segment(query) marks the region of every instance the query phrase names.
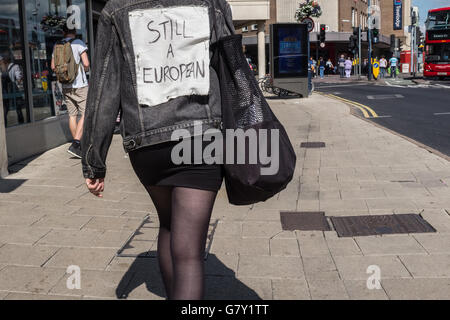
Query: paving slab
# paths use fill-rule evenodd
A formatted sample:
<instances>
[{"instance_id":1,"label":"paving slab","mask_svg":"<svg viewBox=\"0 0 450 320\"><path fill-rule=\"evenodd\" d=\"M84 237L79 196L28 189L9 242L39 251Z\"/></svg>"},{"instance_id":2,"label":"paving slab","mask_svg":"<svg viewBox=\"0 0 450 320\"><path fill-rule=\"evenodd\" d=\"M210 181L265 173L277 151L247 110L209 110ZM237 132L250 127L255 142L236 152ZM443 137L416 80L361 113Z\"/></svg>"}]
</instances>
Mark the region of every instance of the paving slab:
<instances>
[{"instance_id":1,"label":"paving slab","mask_svg":"<svg viewBox=\"0 0 450 320\"><path fill-rule=\"evenodd\" d=\"M387 255L410 254L427 254L426 250L418 243L414 237L407 235L393 235L389 236L376 236L360 237L356 237L355 240L362 251L364 255Z\"/></svg>"},{"instance_id":2,"label":"paving slab","mask_svg":"<svg viewBox=\"0 0 450 320\"><path fill-rule=\"evenodd\" d=\"M450 254L435 254L431 255L417 255L399 256L400 259L415 279L416 278L450 278Z\"/></svg>"},{"instance_id":3,"label":"paving slab","mask_svg":"<svg viewBox=\"0 0 450 320\"><path fill-rule=\"evenodd\" d=\"M308 282L311 296L313 300L347 300L350 298L343 281L338 278L332 279L334 280L329 279L325 280L309 280Z\"/></svg>"},{"instance_id":4,"label":"paving slab","mask_svg":"<svg viewBox=\"0 0 450 320\"><path fill-rule=\"evenodd\" d=\"M37 242L38 244L65 247L91 247L93 243L99 236L98 231L90 230L83 230L61 229L54 229L49 232Z\"/></svg>"},{"instance_id":5,"label":"paving slab","mask_svg":"<svg viewBox=\"0 0 450 320\"><path fill-rule=\"evenodd\" d=\"M380 271L380 275L381 279L398 278L410 278L412 277L399 258L395 256L338 256L333 258L340 276L345 280L366 280L373 275L372 267L378 267Z\"/></svg>"},{"instance_id":6,"label":"paving slab","mask_svg":"<svg viewBox=\"0 0 450 320\"><path fill-rule=\"evenodd\" d=\"M62 248L46 262L44 266L47 267L66 268L71 265L75 265L79 267L82 271L87 270L104 270L113 258L117 251L113 249L85 248Z\"/></svg>"},{"instance_id":7,"label":"paving slab","mask_svg":"<svg viewBox=\"0 0 450 320\"><path fill-rule=\"evenodd\" d=\"M239 256L239 263L237 271L237 277L278 278L282 278L303 279L304 275L301 258L297 257L251 256Z\"/></svg>"},{"instance_id":8,"label":"paving slab","mask_svg":"<svg viewBox=\"0 0 450 320\"><path fill-rule=\"evenodd\" d=\"M96 216L89 220L83 227L83 229L106 230L113 230L117 231L124 230L135 230L142 224L142 219L137 218L119 217L100 217Z\"/></svg>"},{"instance_id":9,"label":"paving slab","mask_svg":"<svg viewBox=\"0 0 450 320\"><path fill-rule=\"evenodd\" d=\"M308 285L305 279L271 279L272 283L273 297L274 300L310 300L311 298Z\"/></svg>"},{"instance_id":10,"label":"paving slab","mask_svg":"<svg viewBox=\"0 0 450 320\"><path fill-rule=\"evenodd\" d=\"M7 266L0 271L0 290L9 291L18 291L32 293L48 293L51 288L63 277L66 269L52 269L36 267L14 266Z\"/></svg>"},{"instance_id":11,"label":"paving slab","mask_svg":"<svg viewBox=\"0 0 450 320\"><path fill-rule=\"evenodd\" d=\"M334 237L326 236L326 242L329 250L332 256L344 256L363 255L360 249L353 238L338 238L335 232L329 232L334 234Z\"/></svg>"},{"instance_id":12,"label":"paving slab","mask_svg":"<svg viewBox=\"0 0 450 320\"><path fill-rule=\"evenodd\" d=\"M319 231L296 231L297 238L300 248L300 253L302 257L326 256L330 255L330 252L328 246L324 237L323 232Z\"/></svg>"},{"instance_id":13,"label":"paving slab","mask_svg":"<svg viewBox=\"0 0 450 320\"><path fill-rule=\"evenodd\" d=\"M36 243L40 239L50 232L51 229L47 228L30 227L14 226L0 226L0 243L22 244L26 244L30 245Z\"/></svg>"},{"instance_id":14,"label":"paving slab","mask_svg":"<svg viewBox=\"0 0 450 320\"><path fill-rule=\"evenodd\" d=\"M259 238L237 238L214 237L212 241L212 245L210 251L212 253L242 255L269 255L269 239Z\"/></svg>"},{"instance_id":15,"label":"paving slab","mask_svg":"<svg viewBox=\"0 0 450 320\"><path fill-rule=\"evenodd\" d=\"M318 256L314 257L303 257L302 259L306 278L308 281L313 280L329 280L333 281L335 279L339 279L339 275L337 269L333 260L330 256Z\"/></svg>"},{"instance_id":16,"label":"paving slab","mask_svg":"<svg viewBox=\"0 0 450 320\"><path fill-rule=\"evenodd\" d=\"M300 256L300 252L298 242L295 238L289 239L275 238L271 238L270 241L270 255L273 256Z\"/></svg>"},{"instance_id":17,"label":"paving slab","mask_svg":"<svg viewBox=\"0 0 450 320\"><path fill-rule=\"evenodd\" d=\"M55 247L48 247L37 245L27 245L9 244L0 247L0 263L11 265L31 266L35 266L39 267L41 266L56 253L59 248Z\"/></svg>"},{"instance_id":18,"label":"paving slab","mask_svg":"<svg viewBox=\"0 0 450 320\"><path fill-rule=\"evenodd\" d=\"M393 300L450 300L450 279L446 278L442 279L434 278L424 278L420 279L386 279L381 283L389 298Z\"/></svg>"},{"instance_id":19,"label":"paving slab","mask_svg":"<svg viewBox=\"0 0 450 320\"><path fill-rule=\"evenodd\" d=\"M109 298L116 298L122 294L121 289L129 283L131 279L132 274L125 274L119 271L105 271L81 270L80 289L69 289L67 285L69 274L65 274L50 291L51 294L62 295L78 295L90 297Z\"/></svg>"},{"instance_id":20,"label":"paving slab","mask_svg":"<svg viewBox=\"0 0 450 320\"><path fill-rule=\"evenodd\" d=\"M450 234L444 234L439 233L435 234L416 234L412 236L422 245L427 252L431 254L440 253L450 253Z\"/></svg>"},{"instance_id":21,"label":"paving slab","mask_svg":"<svg viewBox=\"0 0 450 320\"><path fill-rule=\"evenodd\" d=\"M74 229L79 230L89 222L93 218L89 217L69 216L63 216L49 215L44 217L34 224L34 226L41 227L46 227L54 229Z\"/></svg>"},{"instance_id":22,"label":"paving slab","mask_svg":"<svg viewBox=\"0 0 450 320\"><path fill-rule=\"evenodd\" d=\"M369 289L367 285L367 281L359 280L344 280L344 284L345 288L351 299L358 300L387 300L389 299L387 295L382 287L379 289L375 288Z\"/></svg>"}]
</instances>

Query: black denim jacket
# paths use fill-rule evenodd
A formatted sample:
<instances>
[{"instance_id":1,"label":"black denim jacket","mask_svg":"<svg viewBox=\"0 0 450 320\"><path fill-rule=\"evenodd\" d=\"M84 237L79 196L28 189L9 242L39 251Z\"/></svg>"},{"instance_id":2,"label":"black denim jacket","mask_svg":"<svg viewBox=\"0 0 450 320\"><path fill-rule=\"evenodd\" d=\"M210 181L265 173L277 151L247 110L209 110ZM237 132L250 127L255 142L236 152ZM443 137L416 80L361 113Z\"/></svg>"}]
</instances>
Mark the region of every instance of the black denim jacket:
<instances>
[{"instance_id":1,"label":"black denim jacket","mask_svg":"<svg viewBox=\"0 0 450 320\"><path fill-rule=\"evenodd\" d=\"M203 131L212 128L219 128L221 124L221 109L219 85L217 75L210 65L209 70L209 95L196 94L176 96L163 103L149 106L139 103L136 61L132 39L141 33L130 28L130 16L140 10L159 8L194 7L209 10L210 28L210 43L214 43L217 38L234 33L231 10L226 0L110 0L103 9L98 24L97 35L85 115L83 136L81 141L82 157L82 169L84 178L104 178L106 171L106 158L111 143L117 116L120 108L122 112L120 130L123 140L123 147L126 152L154 144L170 141L172 132L177 129L187 129L193 134L194 121L201 121ZM213 27L212 10L209 1L215 1L218 37ZM177 22L176 34L182 34L182 24Z\"/></svg>"}]
</instances>

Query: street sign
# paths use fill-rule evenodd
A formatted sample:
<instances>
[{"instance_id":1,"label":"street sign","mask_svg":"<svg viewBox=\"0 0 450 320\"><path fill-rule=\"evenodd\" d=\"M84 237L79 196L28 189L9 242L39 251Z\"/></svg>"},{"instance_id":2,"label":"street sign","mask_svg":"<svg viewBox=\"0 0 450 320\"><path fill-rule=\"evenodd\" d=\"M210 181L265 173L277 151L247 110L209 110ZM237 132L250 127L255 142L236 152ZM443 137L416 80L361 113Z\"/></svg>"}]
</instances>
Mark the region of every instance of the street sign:
<instances>
[{"instance_id":1,"label":"street sign","mask_svg":"<svg viewBox=\"0 0 450 320\"><path fill-rule=\"evenodd\" d=\"M312 18L307 17L307 18L302 19L301 22L302 23L307 24L307 28L308 32L312 32L314 30L315 24Z\"/></svg>"},{"instance_id":2,"label":"street sign","mask_svg":"<svg viewBox=\"0 0 450 320\"><path fill-rule=\"evenodd\" d=\"M376 59L373 64L373 75L375 79L377 79L379 74L380 69L379 67L379 63Z\"/></svg>"}]
</instances>

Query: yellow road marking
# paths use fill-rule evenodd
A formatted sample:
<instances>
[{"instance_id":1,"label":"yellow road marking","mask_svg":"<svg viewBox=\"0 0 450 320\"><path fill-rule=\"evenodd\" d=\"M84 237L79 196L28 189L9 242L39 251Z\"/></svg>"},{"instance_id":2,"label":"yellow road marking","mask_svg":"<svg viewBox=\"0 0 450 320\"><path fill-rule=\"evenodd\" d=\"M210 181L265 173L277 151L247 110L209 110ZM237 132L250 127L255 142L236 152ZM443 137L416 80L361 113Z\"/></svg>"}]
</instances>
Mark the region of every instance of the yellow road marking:
<instances>
[{"instance_id":1,"label":"yellow road marking","mask_svg":"<svg viewBox=\"0 0 450 320\"><path fill-rule=\"evenodd\" d=\"M342 98L332 94L328 94L328 96L329 96L348 103L360 109L363 113L364 117L369 118L371 118L370 117L368 113L369 111L372 116L372 117L377 118L378 116L376 112L374 110L367 106L354 101Z\"/></svg>"}]
</instances>

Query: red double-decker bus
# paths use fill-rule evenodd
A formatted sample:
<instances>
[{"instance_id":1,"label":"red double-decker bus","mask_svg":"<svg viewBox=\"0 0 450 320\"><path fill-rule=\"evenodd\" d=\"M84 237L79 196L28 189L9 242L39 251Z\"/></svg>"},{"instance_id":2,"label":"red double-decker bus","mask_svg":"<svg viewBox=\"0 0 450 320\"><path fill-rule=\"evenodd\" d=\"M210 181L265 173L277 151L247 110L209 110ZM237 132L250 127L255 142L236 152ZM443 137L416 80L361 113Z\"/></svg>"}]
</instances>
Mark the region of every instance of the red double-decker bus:
<instances>
[{"instance_id":1,"label":"red double-decker bus","mask_svg":"<svg viewBox=\"0 0 450 320\"><path fill-rule=\"evenodd\" d=\"M433 9L428 12L428 16L426 24L425 60L424 69L424 77L437 77L441 78L450 77L450 7L444 7L446 8Z\"/></svg>"}]
</instances>

